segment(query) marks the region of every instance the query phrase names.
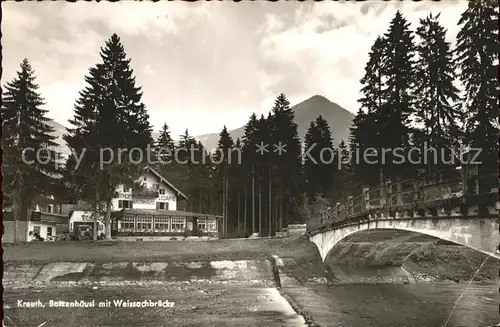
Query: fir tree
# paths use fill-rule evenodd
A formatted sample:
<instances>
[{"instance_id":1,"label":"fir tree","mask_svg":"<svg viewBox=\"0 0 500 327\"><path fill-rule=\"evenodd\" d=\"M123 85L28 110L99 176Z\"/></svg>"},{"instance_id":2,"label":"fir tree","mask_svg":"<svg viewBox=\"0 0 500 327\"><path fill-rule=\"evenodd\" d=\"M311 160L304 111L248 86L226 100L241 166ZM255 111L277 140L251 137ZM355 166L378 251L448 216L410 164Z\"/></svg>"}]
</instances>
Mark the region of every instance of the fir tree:
<instances>
[{"instance_id":1,"label":"fir tree","mask_svg":"<svg viewBox=\"0 0 500 327\"><path fill-rule=\"evenodd\" d=\"M155 150L157 158L156 159L162 164L171 163L175 149L175 144L172 138L167 124L165 123L160 131L160 134L156 142L155 146Z\"/></svg>"},{"instance_id":2,"label":"fir tree","mask_svg":"<svg viewBox=\"0 0 500 327\"><path fill-rule=\"evenodd\" d=\"M210 181L210 170L211 172L210 160L207 160L208 152L204 147L200 141L197 141L195 149L193 152L193 163L190 167L188 174L190 181L188 189L188 193L191 200L193 212L203 212L203 204L209 201L209 198L205 194L204 190L209 188L205 187Z\"/></svg>"},{"instance_id":3,"label":"fir tree","mask_svg":"<svg viewBox=\"0 0 500 327\"><path fill-rule=\"evenodd\" d=\"M298 219L299 215L299 203L304 185L302 173L301 158L301 144L297 130L297 125L294 121L294 114L290 107L290 103L284 94L280 94L277 98L270 117L269 118L270 140L269 144L270 158L269 164L274 175L277 187L276 193L277 203L277 209L275 226L275 230L280 229L293 219Z\"/></svg>"},{"instance_id":4,"label":"fir tree","mask_svg":"<svg viewBox=\"0 0 500 327\"><path fill-rule=\"evenodd\" d=\"M218 164L216 170L217 180L222 181L220 191L220 201L221 205L224 209L225 214L224 229L224 235L226 235L226 231L230 230L229 226L234 224L234 218L232 221L228 221L229 215L228 216L229 203L231 199L230 195L232 190L232 182L231 171L234 142L225 125L221 131L216 153L215 159ZM224 191L228 196L224 196Z\"/></svg>"},{"instance_id":5,"label":"fir tree","mask_svg":"<svg viewBox=\"0 0 500 327\"><path fill-rule=\"evenodd\" d=\"M465 142L473 148L482 150L478 159L482 162L479 174L494 173L498 172L498 132L493 123L499 116L498 102L499 86L497 77L500 45L498 38L498 21L499 17L498 6L495 1L469 1L468 8L462 15L458 23L462 27L457 36L457 44L456 51L460 72L459 76L465 89L464 106L467 113L466 136ZM491 187L490 183L484 182L480 184L480 192L487 192Z\"/></svg>"},{"instance_id":6,"label":"fir tree","mask_svg":"<svg viewBox=\"0 0 500 327\"><path fill-rule=\"evenodd\" d=\"M321 176L318 176L318 172L317 168L318 160L317 149L315 149L318 133L316 125L314 121L311 121L309 127L304 138L304 152L310 154L304 156L303 167L304 172L304 176L306 183L306 188L308 199L308 201L312 201L319 188L320 180Z\"/></svg>"},{"instance_id":7,"label":"fir tree","mask_svg":"<svg viewBox=\"0 0 500 327\"><path fill-rule=\"evenodd\" d=\"M45 116L48 110L42 108L44 100L38 91L39 86L35 81L35 74L27 59L23 59L16 77L5 85L2 97L2 141L3 155L2 168L4 191L4 195L13 206L14 219L15 223L14 242L18 241L17 229L19 220L24 218L28 221L27 210L36 194L52 195L55 190L54 186L58 184L59 172L57 168L61 159L60 155L55 149L55 137L50 134L55 131L49 124L51 120Z\"/></svg>"},{"instance_id":8,"label":"fir tree","mask_svg":"<svg viewBox=\"0 0 500 327\"><path fill-rule=\"evenodd\" d=\"M268 145L267 150L269 151L269 147L272 146L272 142L270 130L271 126L270 120L265 118L265 117L262 113L257 122L257 128L255 142L259 147L255 146L252 150L256 155L255 169L247 170L247 173L254 173L257 185L260 185L262 192L261 196L262 200L262 211L261 213L263 216L261 229L265 235L271 236L272 232L271 227L271 219L269 215L269 190L271 187L271 194L274 189L272 177L273 175L269 152L263 151L260 147L262 145ZM247 206L251 215L251 200L248 196L249 205ZM250 186L251 174L249 180L246 184Z\"/></svg>"},{"instance_id":9,"label":"fir tree","mask_svg":"<svg viewBox=\"0 0 500 327\"><path fill-rule=\"evenodd\" d=\"M244 207L244 186L248 177L245 172L245 168L242 163L242 151L243 145L239 137L237 138L233 148L231 162L232 163L229 170L230 180L232 187L231 198L232 200L229 207L229 216L233 218L231 222L231 231L233 236L241 237L243 228L244 221L242 220ZM236 155L240 155L239 159ZM243 236L247 238L247 235Z\"/></svg>"},{"instance_id":10,"label":"fir tree","mask_svg":"<svg viewBox=\"0 0 500 327\"><path fill-rule=\"evenodd\" d=\"M329 126L326 120L320 115L315 122L311 122L310 126L305 137L305 151L310 154L304 158L304 164L305 178L307 181L307 189L310 201L314 200L317 195L332 199L332 193L337 159Z\"/></svg>"},{"instance_id":11,"label":"fir tree","mask_svg":"<svg viewBox=\"0 0 500 327\"><path fill-rule=\"evenodd\" d=\"M364 154L368 152L370 147L379 151L384 147L383 133L385 133L382 125L387 117L383 117L383 107L386 102L385 86L384 79L384 60L386 40L379 36L372 46L369 55L369 60L365 67L365 74L360 81L362 85L360 102L361 106L356 115L351 126L349 144L353 157L352 172L356 178L356 182L360 184L374 185L379 182L379 172L382 167L380 161L375 163L369 162L365 162Z\"/></svg>"},{"instance_id":12,"label":"fir tree","mask_svg":"<svg viewBox=\"0 0 500 327\"><path fill-rule=\"evenodd\" d=\"M199 157L198 143L194 137L190 135L187 128L184 133L185 134L180 135L180 139L174 154L174 160L175 164L172 167L175 174L182 180L183 190L191 197L187 204L187 210L193 211L195 207L194 199L192 198L193 188L197 183L193 180L196 169L196 157ZM167 167L164 171L170 171Z\"/></svg>"},{"instance_id":13,"label":"fir tree","mask_svg":"<svg viewBox=\"0 0 500 327\"><path fill-rule=\"evenodd\" d=\"M221 165L230 165L232 162L232 151L234 147L234 142L227 129L225 125L219 135L219 139L217 148L216 157L217 162L221 161Z\"/></svg>"},{"instance_id":14,"label":"fir tree","mask_svg":"<svg viewBox=\"0 0 500 327\"><path fill-rule=\"evenodd\" d=\"M415 46L413 42L413 34L409 27L409 24L399 11L398 11L390 24L389 30L384 36L383 64L382 71L383 77L386 81L382 96L385 101L379 110L378 118L376 122L379 130L382 131L379 138L381 147L388 149L394 149L399 148L408 149L410 142L410 120L411 116L414 112L414 100L412 92L415 78L414 62ZM385 177L394 177L399 176L404 173L406 165L396 163L393 154L390 152L379 160L386 160L382 167ZM383 151L379 154L383 155Z\"/></svg>"},{"instance_id":15,"label":"fir tree","mask_svg":"<svg viewBox=\"0 0 500 327\"><path fill-rule=\"evenodd\" d=\"M84 154L81 165L77 169L69 159L67 175L73 183L77 181L83 183L78 186L74 184L80 193L80 197L94 203L97 209L103 201L106 206L106 238L111 238L110 227L111 200L114 196L117 185L125 183L131 183L139 177L145 165L144 157L152 141L149 119L145 106L141 101L142 96L141 88L136 86L133 71L130 67L130 59L126 58L125 50L118 36L114 33L106 43L100 54L102 62L91 68L85 79L88 85L81 93L75 104L74 117L70 122L73 126L64 137L69 146L79 155ZM131 149L136 147L142 151L119 153L120 149ZM94 238L98 237L94 228Z\"/></svg>"},{"instance_id":16,"label":"fir tree","mask_svg":"<svg viewBox=\"0 0 500 327\"><path fill-rule=\"evenodd\" d=\"M255 147L257 135L258 125L258 120L255 114L253 112L244 128L244 134L242 140L242 145L244 152L251 155L251 159L255 153Z\"/></svg>"},{"instance_id":17,"label":"fir tree","mask_svg":"<svg viewBox=\"0 0 500 327\"><path fill-rule=\"evenodd\" d=\"M338 159L340 162L337 168L339 168L335 176L335 192L334 199L338 202L344 203L347 197L354 188L353 177L353 173L351 161L351 154L349 148L345 143L344 140L341 140L337 152ZM359 190L358 187L354 189Z\"/></svg>"},{"instance_id":18,"label":"fir tree","mask_svg":"<svg viewBox=\"0 0 500 327\"><path fill-rule=\"evenodd\" d=\"M319 167L321 174L323 178L321 182L321 187L320 192L322 196L328 199L332 198L333 185L335 174L336 169L335 164L336 162L335 149L333 145L333 140L328 122L320 115L316 120L316 125L318 129L319 135L318 143L320 151L320 163Z\"/></svg>"},{"instance_id":19,"label":"fir tree","mask_svg":"<svg viewBox=\"0 0 500 327\"><path fill-rule=\"evenodd\" d=\"M445 40L446 31L438 22L439 15L435 16L431 14L427 17L420 20L420 25L415 32L421 39L417 46L418 59L416 65L416 92L418 100L416 105L417 109L417 122L423 125L421 132L422 137L416 143L422 147L425 141L428 147L436 148L440 155L436 158L431 158L425 165L427 169L439 169L443 167L441 155L446 151L448 158L451 154L450 148L457 146L462 134L458 125L462 117L461 113L457 105L459 99L458 90L453 83L455 79L455 70L450 43ZM434 159L439 161L434 163Z\"/></svg>"},{"instance_id":20,"label":"fir tree","mask_svg":"<svg viewBox=\"0 0 500 327\"><path fill-rule=\"evenodd\" d=\"M192 165L192 158L190 158L190 152L196 148L196 140L189 133L188 129L186 129L184 134L180 135L180 138L178 146L175 152L175 156L176 156L175 160L177 165L183 165L183 167L179 170L187 173L188 169L188 165Z\"/></svg>"},{"instance_id":21,"label":"fir tree","mask_svg":"<svg viewBox=\"0 0 500 327\"><path fill-rule=\"evenodd\" d=\"M363 86L361 90L362 96L359 100L363 109L366 110L366 114L378 113L381 109L382 105L385 101L384 92L385 87L384 80L384 68L383 64L385 47L386 47L386 41L381 37L377 37L371 48L369 55L369 60L365 66L365 74L360 82Z\"/></svg>"}]
</instances>

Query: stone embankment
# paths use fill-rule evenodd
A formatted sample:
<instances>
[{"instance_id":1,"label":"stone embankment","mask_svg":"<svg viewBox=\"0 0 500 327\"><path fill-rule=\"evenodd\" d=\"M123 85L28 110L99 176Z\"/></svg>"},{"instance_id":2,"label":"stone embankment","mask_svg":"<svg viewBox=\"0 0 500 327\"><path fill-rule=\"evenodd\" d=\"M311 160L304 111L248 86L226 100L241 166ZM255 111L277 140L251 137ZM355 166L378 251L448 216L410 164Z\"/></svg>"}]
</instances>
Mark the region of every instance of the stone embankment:
<instances>
[{"instance_id":1,"label":"stone embankment","mask_svg":"<svg viewBox=\"0 0 500 327\"><path fill-rule=\"evenodd\" d=\"M188 283L236 284L253 285L261 287L283 287L309 284L358 284L440 282L456 282L467 281L475 274L474 281L495 280L498 272L498 260L484 257L461 247L428 245L415 250L408 255L401 257L401 253L407 253L408 247L400 244L386 245L384 249L391 252L390 260L385 260L379 245L377 258L370 257L370 250L360 251L361 244L354 245L346 243L338 255L330 257L325 264L314 258L282 258L276 255L263 260L207 261L185 262L111 262L103 263L81 262L27 263L4 263L3 287L20 288L45 285L118 285L131 284L138 285Z\"/></svg>"},{"instance_id":2,"label":"stone embankment","mask_svg":"<svg viewBox=\"0 0 500 327\"><path fill-rule=\"evenodd\" d=\"M129 283L138 284L205 283L229 283L277 287L307 283L328 284L449 282L469 281L474 275L474 281L495 280L499 270L499 260L467 248L444 243L413 234L396 234L392 232L363 233L342 242L333 248L323 264L314 245L303 236L269 240L253 240L217 241L203 246L198 242L190 247L188 253L182 242L178 244L152 244L149 252L145 252L144 245L132 243L109 246L107 252L98 247L92 249L101 260L91 260L88 255L77 262L68 255L64 259L46 258L33 252L30 257L42 258L46 260L5 260L3 282L5 287L22 287L34 284L69 285L122 284ZM19 250L6 248L12 258L28 257L36 248L20 246ZM151 258L140 258L139 253L154 253ZM70 244L77 252L78 246ZM55 246L48 244L48 250ZM85 248L86 244L77 244Z\"/></svg>"},{"instance_id":3,"label":"stone embankment","mask_svg":"<svg viewBox=\"0 0 500 327\"><path fill-rule=\"evenodd\" d=\"M275 287L275 270L273 260L241 260L239 261L215 261L193 262L114 262L102 263L80 262L59 262L44 264L5 264L3 282L5 287L18 288L30 287L36 285L66 286L71 285L118 285L131 284L138 285L184 283L244 284L265 287Z\"/></svg>"}]
</instances>

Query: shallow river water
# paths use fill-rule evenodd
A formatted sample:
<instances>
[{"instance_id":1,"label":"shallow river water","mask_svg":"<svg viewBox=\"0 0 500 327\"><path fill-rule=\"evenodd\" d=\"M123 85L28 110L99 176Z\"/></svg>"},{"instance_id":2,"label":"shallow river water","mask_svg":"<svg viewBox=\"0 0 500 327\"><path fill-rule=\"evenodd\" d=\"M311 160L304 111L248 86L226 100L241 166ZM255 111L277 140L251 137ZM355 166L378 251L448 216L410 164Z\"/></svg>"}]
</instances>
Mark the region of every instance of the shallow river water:
<instances>
[{"instance_id":1,"label":"shallow river water","mask_svg":"<svg viewBox=\"0 0 500 327\"><path fill-rule=\"evenodd\" d=\"M30 327L89 326L141 327L178 326L306 326L304 318L297 314L275 289L237 285L178 284L165 286L111 286L94 289L88 287L74 288L6 289L4 294L6 322L4 326ZM337 286L315 285L283 288L279 291L288 296L320 326L425 326L434 327L443 326L449 315L448 326L494 326L500 322L498 307L499 301L498 284L471 285L459 300L466 284L374 285L349 285ZM103 308L64 308L48 307L50 301L94 300L95 305L110 302L110 306ZM113 300L144 301L170 301L174 306L144 308L118 307L113 304ZM40 301L46 308L19 308L18 301Z\"/></svg>"},{"instance_id":2,"label":"shallow river water","mask_svg":"<svg viewBox=\"0 0 500 327\"><path fill-rule=\"evenodd\" d=\"M461 284L448 284L391 285L346 285L329 287L325 285L317 285L305 287L287 288L286 292L298 305L306 311L319 326L425 326L434 327L443 326L449 317L447 326L495 326L500 322L499 309L500 298L497 284L470 285L460 299L459 298L467 285Z\"/></svg>"}]
</instances>

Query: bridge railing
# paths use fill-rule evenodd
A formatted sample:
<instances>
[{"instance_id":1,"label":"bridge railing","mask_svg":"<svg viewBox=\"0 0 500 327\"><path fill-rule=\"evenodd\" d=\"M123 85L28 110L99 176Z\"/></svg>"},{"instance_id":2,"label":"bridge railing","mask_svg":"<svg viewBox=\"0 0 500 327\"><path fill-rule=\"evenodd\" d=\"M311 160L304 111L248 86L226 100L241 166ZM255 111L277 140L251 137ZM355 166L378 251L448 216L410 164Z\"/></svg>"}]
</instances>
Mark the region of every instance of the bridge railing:
<instances>
[{"instance_id":1,"label":"bridge railing","mask_svg":"<svg viewBox=\"0 0 500 327\"><path fill-rule=\"evenodd\" d=\"M415 190L415 179L410 179L402 181L396 181L394 184L390 181L386 181L387 201L386 205L390 206L402 205L414 202Z\"/></svg>"},{"instance_id":2,"label":"bridge railing","mask_svg":"<svg viewBox=\"0 0 500 327\"><path fill-rule=\"evenodd\" d=\"M382 207L383 205L383 188L379 187L372 189L366 188L365 186L364 191L366 202L366 209L373 208Z\"/></svg>"},{"instance_id":3,"label":"bridge railing","mask_svg":"<svg viewBox=\"0 0 500 327\"><path fill-rule=\"evenodd\" d=\"M384 209L386 213L398 211L401 212L414 208L416 204L425 205L433 202L438 203L449 200L458 199L467 196L487 196L489 202L493 201L498 203L498 192L500 184L497 174L487 174L479 176L474 174L470 175L457 178L453 176L447 180L435 181L426 179L424 175L417 178L392 182L388 179L384 185L372 189L364 186L360 196L354 197L350 195L345 203L337 203L334 207L327 210L321 214L320 225L324 225L324 223L340 223L344 221L349 221L368 218L374 213L379 216ZM479 183L489 186L486 192L479 193ZM308 225L308 230L312 229L312 225Z\"/></svg>"},{"instance_id":4,"label":"bridge railing","mask_svg":"<svg viewBox=\"0 0 500 327\"><path fill-rule=\"evenodd\" d=\"M443 181L432 184L422 186L421 201L430 201L440 199L455 198L460 197L464 195L463 188L463 183L462 179L455 179L448 181Z\"/></svg>"}]
</instances>

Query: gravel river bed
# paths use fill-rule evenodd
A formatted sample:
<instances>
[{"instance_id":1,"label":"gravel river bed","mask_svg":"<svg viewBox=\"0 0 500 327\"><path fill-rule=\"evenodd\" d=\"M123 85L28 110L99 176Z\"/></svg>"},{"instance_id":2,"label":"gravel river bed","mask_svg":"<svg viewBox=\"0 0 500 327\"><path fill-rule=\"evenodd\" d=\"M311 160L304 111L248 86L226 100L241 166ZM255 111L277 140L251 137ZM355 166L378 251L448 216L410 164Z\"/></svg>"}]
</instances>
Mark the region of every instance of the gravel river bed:
<instances>
[{"instance_id":1,"label":"gravel river bed","mask_svg":"<svg viewBox=\"0 0 500 327\"><path fill-rule=\"evenodd\" d=\"M48 327L69 326L75 327L114 326L134 327L187 326L307 326L306 322L316 326L443 326L449 316L448 326L494 326L500 322L498 315L498 284L494 283L468 285L462 284L378 285L314 285L287 287L279 289L257 285L180 283L165 285L120 285L92 287L52 287L13 289L6 289L4 294L5 326L30 327L44 326ZM162 307L119 307L115 301L162 301L166 305ZM94 302L95 307L49 307L49 301L79 301ZM38 301L46 307L18 307L25 301ZM305 318L291 308L298 307ZM279 293L292 301L293 307ZM99 308L99 303L108 306Z\"/></svg>"}]
</instances>

